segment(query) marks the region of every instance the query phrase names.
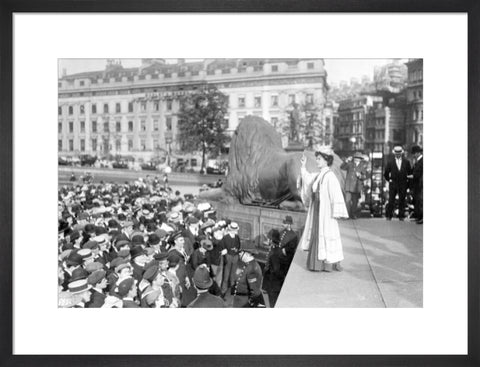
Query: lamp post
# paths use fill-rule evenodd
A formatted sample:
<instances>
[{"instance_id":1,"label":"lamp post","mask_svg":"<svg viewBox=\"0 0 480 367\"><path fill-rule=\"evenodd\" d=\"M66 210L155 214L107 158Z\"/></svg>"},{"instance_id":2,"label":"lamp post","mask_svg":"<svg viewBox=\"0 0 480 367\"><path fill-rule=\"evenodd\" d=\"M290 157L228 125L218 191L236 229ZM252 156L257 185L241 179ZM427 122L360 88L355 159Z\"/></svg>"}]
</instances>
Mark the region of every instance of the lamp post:
<instances>
[{"instance_id":1,"label":"lamp post","mask_svg":"<svg viewBox=\"0 0 480 367\"><path fill-rule=\"evenodd\" d=\"M357 140L355 136L353 136L348 140L350 140L352 148L352 154L354 153L355 149L355 144Z\"/></svg>"}]
</instances>

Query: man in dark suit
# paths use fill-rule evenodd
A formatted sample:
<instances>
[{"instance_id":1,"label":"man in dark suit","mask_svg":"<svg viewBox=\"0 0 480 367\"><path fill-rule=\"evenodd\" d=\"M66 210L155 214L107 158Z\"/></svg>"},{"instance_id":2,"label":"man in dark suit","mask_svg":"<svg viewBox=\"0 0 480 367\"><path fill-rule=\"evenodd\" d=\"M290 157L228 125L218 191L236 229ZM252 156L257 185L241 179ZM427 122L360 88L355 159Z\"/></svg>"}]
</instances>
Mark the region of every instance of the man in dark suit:
<instances>
[{"instance_id":1,"label":"man in dark suit","mask_svg":"<svg viewBox=\"0 0 480 367\"><path fill-rule=\"evenodd\" d=\"M420 146L416 145L412 147L411 152L415 158L415 163L413 169L413 173L411 177L413 181L413 189L414 211L415 217L418 224L423 224L423 150Z\"/></svg>"},{"instance_id":2,"label":"man in dark suit","mask_svg":"<svg viewBox=\"0 0 480 367\"><path fill-rule=\"evenodd\" d=\"M341 169L346 171L345 184L345 200L349 214L350 219L356 219L356 215L358 210L358 203L363 187L363 182L366 177L366 168L363 162L363 157L361 153L357 152L352 159L350 156L340 167Z\"/></svg>"},{"instance_id":3,"label":"man in dark suit","mask_svg":"<svg viewBox=\"0 0 480 367\"><path fill-rule=\"evenodd\" d=\"M407 176L411 174L411 167L409 162L403 155L404 151L401 146L395 146L393 150L394 158L387 163L384 174L384 178L389 184L389 200L386 209L386 217L388 221L392 219L395 206L395 199L398 194L399 200L399 209L398 216L400 221L404 221L405 211L405 202L408 183L408 178Z\"/></svg>"}]
</instances>

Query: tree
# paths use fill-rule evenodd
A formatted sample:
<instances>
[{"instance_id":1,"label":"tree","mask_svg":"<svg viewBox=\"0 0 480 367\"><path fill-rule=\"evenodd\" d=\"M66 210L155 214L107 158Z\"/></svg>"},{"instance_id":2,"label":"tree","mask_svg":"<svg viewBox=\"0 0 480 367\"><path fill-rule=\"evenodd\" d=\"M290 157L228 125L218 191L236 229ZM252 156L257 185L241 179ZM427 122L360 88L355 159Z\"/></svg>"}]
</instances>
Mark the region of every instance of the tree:
<instances>
[{"instance_id":1,"label":"tree","mask_svg":"<svg viewBox=\"0 0 480 367\"><path fill-rule=\"evenodd\" d=\"M201 90L183 97L180 101L180 109L178 115L178 140L182 150L186 152L201 151L202 155L201 173L205 172L205 162L206 154L218 155L228 142L230 137L225 134L226 124L226 117L228 106L228 97L224 94L214 87L206 87Z\"/></svg>"}]
</instances>

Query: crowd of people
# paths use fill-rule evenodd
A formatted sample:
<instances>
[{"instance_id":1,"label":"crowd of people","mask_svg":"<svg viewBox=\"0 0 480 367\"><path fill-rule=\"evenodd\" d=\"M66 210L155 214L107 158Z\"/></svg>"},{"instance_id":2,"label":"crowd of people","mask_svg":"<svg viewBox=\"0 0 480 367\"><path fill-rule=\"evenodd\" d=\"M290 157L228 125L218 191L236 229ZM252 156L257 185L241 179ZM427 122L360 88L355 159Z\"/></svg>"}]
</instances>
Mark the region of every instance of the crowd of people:
<instances>
[{"instance_id":1,"label":"crowd of people","mask_svg":"<svg viewBox=\"0 0 480 367\"><path fill-rule=\"evenodd\" d=\"M262 290L263 272L252 250L245 249L240 241L238 224L226 218L217 218L217 214L209 202L194 202L192 195L182 196L180 192L154 180L139 180L132 183L118 184L101 182L97 184L92 182L60 187L58 194L58 271L59 307L112 308L244 307L265 307L265 301Z\"/></svg>"}]
</instances>

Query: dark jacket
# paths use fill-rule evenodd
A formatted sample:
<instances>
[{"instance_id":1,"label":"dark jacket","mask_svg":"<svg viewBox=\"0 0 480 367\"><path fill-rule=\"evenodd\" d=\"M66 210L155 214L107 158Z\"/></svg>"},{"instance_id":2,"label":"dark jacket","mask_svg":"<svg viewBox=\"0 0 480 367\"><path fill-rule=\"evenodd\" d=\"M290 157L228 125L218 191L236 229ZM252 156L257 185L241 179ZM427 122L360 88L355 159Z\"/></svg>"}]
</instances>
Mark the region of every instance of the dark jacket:
<instances>
[{"instance_id":1,"label":"dark jacket","mask_svg":"<svg viewBox=\"0 0 480 367\"><path fill-rule=\"evenodd\" d=\"M89 302L85 304L86 309L87 308L100 308L103 306L106 296L106 295L97 291L93 289L92 288L91 295L92 293L91 298Z\"/></svg>"},{"instance_id":2,"label":"dark jacket","mask_svg":"<svg viewBox=\"0 0 480 367\"><path fill-rule=\"evenodd\" d=\"M423 185L423 156L422 159L418 160L415 164L413 168L413 187L415 191L418 191L422 189Z\"/></svg>"},{"instance_id":3,"label":"dark jacket","mask_svg":"<svg viewBox=\"0 0 480 367\"><path fill-rule=\"evenodd\" d=\"M401 167L399 171L396 162L395 157L390 160L387 164L385 168L384 177L386 181L397 188L406 190L408 186L408 182L407 175L411 174L411 167L410 163L406 158L402 157Z\"/></svg>"},{"instance_id":4,"label":"dark jacket","mask_svg":"<svg viewBox=\"0 0 480 367\"><path fill-rule=\"evenodd\" d=\"M363 188L363 181L366 177L366 168L364 162L362 161L356 166L354 160L350 162L344 162L340 167L341 169L346 171L345 184L345 191L355 193L361 193Z\"/></svg>"},{"instance_id":5,"label":"dark jacket","mask_svg":"<svg viewBox=\"0 0 480 367\"><path fill-rule=\"evenodd\" d=\"M252 298L261 295L262 275L262 270L260 266L255 259L246 264L240 261L240 271L238 275L236 286L236 293L239 295L247 295Z\"/></svg>"},{"instance_id":6,"label":"dark jacket","mask_svg":"<svg viewBox=\"0 0 480 367\"><path fill-rule=\"evenodd\" d=\"M295 254L298 243L298 237L296 233L292 230L284 229L280 234L280 248L285 249L286 255L287 260L291 261L293 258L294 254Z\"/></svg>"},{"instance_id":7,"label":"dark jacket","mask_svg":"<svg viewBox=\"0 0 480 367\"><path fill-rule=\"evenodd\" d=\"M225 302L220 297L213 295L207 291L203 293L199 293L196 299L191 302L187 307L190 308L226 308Z\"/></svg>"}]
</instances>

